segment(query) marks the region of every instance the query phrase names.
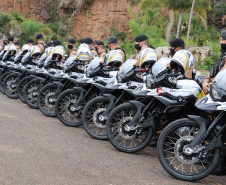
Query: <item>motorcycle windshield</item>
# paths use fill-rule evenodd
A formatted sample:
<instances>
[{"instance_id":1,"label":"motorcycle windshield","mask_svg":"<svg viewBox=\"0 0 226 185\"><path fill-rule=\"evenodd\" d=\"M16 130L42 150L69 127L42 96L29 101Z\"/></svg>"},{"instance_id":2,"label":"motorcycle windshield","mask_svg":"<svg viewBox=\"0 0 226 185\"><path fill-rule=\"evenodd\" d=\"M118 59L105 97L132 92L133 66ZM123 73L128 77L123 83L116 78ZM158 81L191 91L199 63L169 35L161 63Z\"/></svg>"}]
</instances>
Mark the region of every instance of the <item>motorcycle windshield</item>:
<instances>
[{"instance_id":1,"label":"motorcycle windshield","mask_svg":"<svg viewBox=\"0 0 226 185\"><path fill-rule=\"evenodd\" d=\"M72 55L72 56L68 58L65 62L64 66L67 67L65 66L69 66L74 63L74 62L77 57L77 55Z\"/></svg>"},{"instance_id":2,"label":"motorcycle windshield","mask_svg":"<svg viewBox=\"0 0 226 185\"><path fill-rule=\"evenodd\" d=\"M165 71L165 68L166 70L168 64L170 63L171 59L169 58L162 58L156 62L153 66L152 69L152 73L154 76L158 76L158 74L159 74L164 71Z\"/></svg>"},{"instance_id":3,"label":"motorcycle windshield","mask_svg":"<svg viewBox=\"0 0 226 185\"><path fill-rule=\"evenodd\" d=\"M219 73L215 79L214 83L216 83L217 87L218 87L226 91L226 78L225 80L226 73L226 69L224 69L220 72Z\"/></svg>"},{"instance_id":4,"label":"motorcycle windshield","mask_svg":"<svg viewBox=\"0 0 226 185\"><path fill-rule=\"evenodd\" d=\"M129 59L125 62L124 62L120 68L119 73L124 74L124 75L130 72L133 68L137 61L138 60L133 59Z\"/></svg>"},{"instance_id":5,"label":"motorcycle windshield","mask_svg":"<svg viewBox=\"0 0 226 185\"><path fill-rule=\"evenodd\" d=\"M92 73L96 68L98 68L103 59L99 57L97 57L93 59L90 63L87 68L88 71Z\"/></svg>"},{"instance_id":6,"label":"motorcycle windshield","mask_svg":"<svg viewBox=\"0 0 226 185\"><path fill-rule=\"evenodd\" d=\"M27 64L25 63L31 59L31 54L30 53L26 53L23 57L21 61L22 64Z\"/></svg>"},{"instance_id":7,"label":"motorcycle windshield","mask_svg":"<svg viewBox=\"0 0 226 185\"><path fill-rule=\"evenodd\" d=\"M20 60L23 53L21 50L16 56L15 58L15 62L19 62L19 60Z\"/></svg>"}]
</instances>

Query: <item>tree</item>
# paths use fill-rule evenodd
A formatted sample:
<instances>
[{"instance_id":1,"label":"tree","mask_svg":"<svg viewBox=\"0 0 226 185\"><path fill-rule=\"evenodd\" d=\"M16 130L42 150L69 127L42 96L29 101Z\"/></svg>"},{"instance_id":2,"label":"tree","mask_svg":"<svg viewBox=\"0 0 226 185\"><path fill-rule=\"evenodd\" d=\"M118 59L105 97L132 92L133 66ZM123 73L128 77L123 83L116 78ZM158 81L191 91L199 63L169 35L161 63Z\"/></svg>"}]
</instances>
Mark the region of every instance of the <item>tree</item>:
<instances>
[{"instance_id":1,"label":"tree","mask_svg":"<svg viewBox=\"0 0 226 185\"><path fill-rule=\"evenodd\" d=\"M192 5L190 14L188 27L187 38L187 42L189 39L190 30L191 24L192 16L194 8L195 2L195 0L193 0L192 3Z\"/></svg>"}]
</instances>

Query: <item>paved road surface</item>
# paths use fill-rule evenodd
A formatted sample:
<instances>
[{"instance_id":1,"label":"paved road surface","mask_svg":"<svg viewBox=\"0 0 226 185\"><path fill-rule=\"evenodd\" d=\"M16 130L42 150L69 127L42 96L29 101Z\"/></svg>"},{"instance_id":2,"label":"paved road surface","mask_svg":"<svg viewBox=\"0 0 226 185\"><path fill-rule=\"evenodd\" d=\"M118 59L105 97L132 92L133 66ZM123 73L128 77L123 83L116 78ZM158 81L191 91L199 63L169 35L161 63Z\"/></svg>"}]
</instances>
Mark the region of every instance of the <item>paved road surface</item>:
<instances>
[{"instance_id":1,"label":"paved road surface","mask_svg":"<svg viewBox=\"0 0 226 185\"><path fill-rule=\"evenodd\" d=\"M39 110L32 110L25 104L18 100L12 100L0 93L0 180L0 184L52 184L56 185L71 184L126 184L167 184L171 185L180 184L188 184L190 183L177 180L166 173L161 167L157 157L155 148L148 148L136 154L127 154L119 152L113 148L109 142L105 141L100 141L90 138L82 128L72 128L64 126L58 119L45 117ZM210 176L196 183L203 184L225 184L226 176L221 177Z\"/></svg>"}]
</instances>

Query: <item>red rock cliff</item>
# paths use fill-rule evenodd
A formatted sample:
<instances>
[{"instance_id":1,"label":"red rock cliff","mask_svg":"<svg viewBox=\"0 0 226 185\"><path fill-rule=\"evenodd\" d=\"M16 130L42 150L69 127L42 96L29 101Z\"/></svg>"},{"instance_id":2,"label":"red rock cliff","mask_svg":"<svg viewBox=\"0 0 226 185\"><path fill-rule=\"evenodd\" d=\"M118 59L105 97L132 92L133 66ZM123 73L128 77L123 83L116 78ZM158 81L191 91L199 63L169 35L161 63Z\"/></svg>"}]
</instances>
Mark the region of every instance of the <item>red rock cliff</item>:
<instances>
[{"instance_id":1,"label":"red rock cliff","mask_svg":"<svg viewBox=\"0 0 226 185\"><path fill-rule=\"evenodd\" d=\"M110 34L110 29L113 28L119 31L123 31L130 35L129 25L128 27L129 13L128 14L129 3L125 0L94 0L91 6L86 11L83 9L77 13L74 20L71 24L73 24L72 32L72 36L78 38L91 37L95 40L106 39ZM35 19L42 22L47 23L50 18L50 9L53 4L52 0L0 0L0 10L4 12L10 12L14 11L14 8L24 15L25 18L35 17ZM59 3L59 16L62 17L67 13L71 13L72 7L76 7L79 0L75 0L70 3L66 6L60 6L68 0L56 0L55 2Z\"/></svg>"}]
</instances>

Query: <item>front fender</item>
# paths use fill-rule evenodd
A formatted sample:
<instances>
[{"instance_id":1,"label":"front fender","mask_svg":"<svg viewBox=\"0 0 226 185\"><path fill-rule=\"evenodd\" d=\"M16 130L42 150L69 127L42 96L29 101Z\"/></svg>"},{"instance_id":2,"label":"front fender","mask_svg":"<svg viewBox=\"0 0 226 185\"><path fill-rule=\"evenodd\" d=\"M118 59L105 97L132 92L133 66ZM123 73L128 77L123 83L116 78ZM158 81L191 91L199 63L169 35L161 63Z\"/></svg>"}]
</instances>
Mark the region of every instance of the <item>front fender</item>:
<instances>
[{"instance_id":1,"label":"front fender","mask_svg":"<svg viewBox=\"0 0 226 185\"><path fill-rule=\"evenodd\" d=\"M103 114L103 116L106 116L110 114L110 112L114 109L115 105L116 104L114 104L117 98L114 96L110 94L103 94L104 97L108 98L110 103L109 104L106 109L106 110Z\"/></svg>"}]
</instances>

